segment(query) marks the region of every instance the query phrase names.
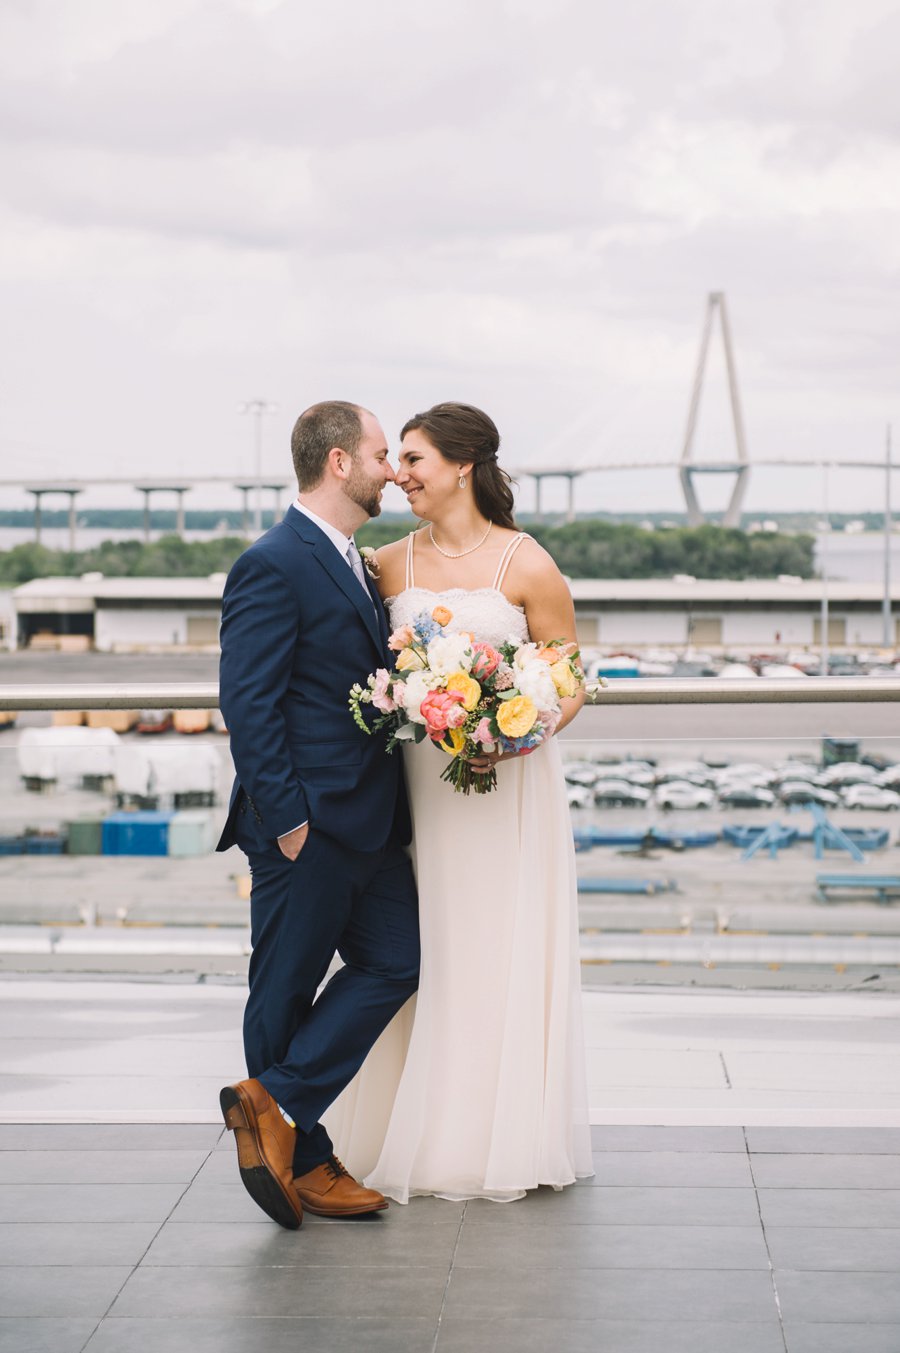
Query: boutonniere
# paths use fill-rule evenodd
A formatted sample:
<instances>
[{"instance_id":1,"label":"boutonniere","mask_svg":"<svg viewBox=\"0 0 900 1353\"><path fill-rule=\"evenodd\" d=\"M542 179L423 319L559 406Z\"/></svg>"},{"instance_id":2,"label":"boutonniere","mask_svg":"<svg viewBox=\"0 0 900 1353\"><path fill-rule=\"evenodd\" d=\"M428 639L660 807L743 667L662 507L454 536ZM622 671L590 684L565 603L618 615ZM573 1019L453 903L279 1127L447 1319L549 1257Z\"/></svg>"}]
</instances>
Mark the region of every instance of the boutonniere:
<instances>
[{"instance_id":1,"label":"boutonniere","mask_svg":"<svg viewBox=\"0 0 900 1353\"><path fill-rule=\"evenodd\" d=\"M370 577L376 580L380 577L380 569L376 557L376 552L374 548L369 546L365 546L358 549L365 568Z\"/></svg>"}]
</instances>

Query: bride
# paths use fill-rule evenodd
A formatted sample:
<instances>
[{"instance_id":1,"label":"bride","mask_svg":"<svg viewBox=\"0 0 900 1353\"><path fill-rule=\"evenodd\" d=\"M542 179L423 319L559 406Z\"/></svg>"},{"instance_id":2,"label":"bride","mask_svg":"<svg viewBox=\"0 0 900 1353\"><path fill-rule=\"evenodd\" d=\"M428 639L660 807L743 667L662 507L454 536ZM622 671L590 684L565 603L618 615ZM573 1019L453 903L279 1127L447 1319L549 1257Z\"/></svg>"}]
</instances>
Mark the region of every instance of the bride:
<instances>
[{"instance_id":1,"label":"bride","mask_svg":"<svg viewBox=\"0 0 900 1353\"><path fill-rule=\"evenodd\" d=\"M560 756L555 737L529 754L484 756L471 764L482 773L498 763L496 790L486 795L459 795L439 779L447 758L429 740L403 749L414 826L413 857L419 891L422 958L419 992L395 1018L326 1119L337 1152L366 1184L403 1203L416 1194L509 1201L542 1184L560 1187L592 1173L583 1046L574 853ZM472 406L445 402L409 420L403 429L397 483L406 493L412 512L429 525L377 551L378 584L394 629L440 604L453 614L448 631L463 630L495 646L506 640L575 640L574 611L568 587L548 553L515 527L509 478L496 462L500 436L490 417ZM582 694L564 700L561 728L573 718L584 700Z\"/></svg>"}]
</instances>

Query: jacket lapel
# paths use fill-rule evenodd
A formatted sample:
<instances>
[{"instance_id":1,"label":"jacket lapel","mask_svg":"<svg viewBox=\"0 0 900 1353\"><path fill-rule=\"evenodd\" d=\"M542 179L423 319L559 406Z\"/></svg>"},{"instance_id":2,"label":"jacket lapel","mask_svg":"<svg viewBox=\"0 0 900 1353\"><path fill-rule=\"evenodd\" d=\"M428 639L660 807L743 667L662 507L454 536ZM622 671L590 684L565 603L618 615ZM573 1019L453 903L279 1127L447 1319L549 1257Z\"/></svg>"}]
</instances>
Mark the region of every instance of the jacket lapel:
<instances>
[{"instance_id":1,"label":"jacket lapel","mask_svg":"<svg viewBox=\"0 0 900 1353\"><path fill-rule=\"evenodd\" d=\"M363 591L358 580L347 562L340 558L334 545L310 519L290 506L283 520L311 547L318 562L357 610L379 654L383 656L386 649L386 634L382 635L384 623L381 601L376 598L375 606Z\"/></svg>"}]
</instances>

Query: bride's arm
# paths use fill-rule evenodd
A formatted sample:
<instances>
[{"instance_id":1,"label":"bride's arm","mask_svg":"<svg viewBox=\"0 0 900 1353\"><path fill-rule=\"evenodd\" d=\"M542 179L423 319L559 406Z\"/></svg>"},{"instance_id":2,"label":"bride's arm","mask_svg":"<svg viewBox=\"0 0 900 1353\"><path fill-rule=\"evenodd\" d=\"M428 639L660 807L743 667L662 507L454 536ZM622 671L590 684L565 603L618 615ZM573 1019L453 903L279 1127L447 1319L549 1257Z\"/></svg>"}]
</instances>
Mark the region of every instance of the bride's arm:
<instances>
[{"instance_id":1,"label":"bride's arm","mask_svg":"<svg viewBox=\"0 0 900 1353\"><path fill-rule=\"evenodd\" d=\"M555 640L577 643L574 606L568 585L550 555L534 541L527 540L516 550L505 591L524 608L531 640L545 645ZM561 699L561 717L556 733L565 727L578 713L585 701L584 687L580 687L576 695ZM525 752L499 754L486 754L472 759L471 764L476 771L487 772L496 762L529 754Z\"/></svg>"},{"instance_id":2,"label":"bride's arm","mask_svg":"<svg viewBox=\"0 0 900 1353\"><path fill-rule=\"evenodd\" d=\"M530 635L533 641L546 644L558 639L577 645L574 605L568 584L550 555L534 541L527 540L517 550L513 562L516 567L511 580L524 606ZM558 732L573 720L585 702L585 692L581 686L575 696L561 699L562 716L556 731Z\"/></svg>"}]
</instances>

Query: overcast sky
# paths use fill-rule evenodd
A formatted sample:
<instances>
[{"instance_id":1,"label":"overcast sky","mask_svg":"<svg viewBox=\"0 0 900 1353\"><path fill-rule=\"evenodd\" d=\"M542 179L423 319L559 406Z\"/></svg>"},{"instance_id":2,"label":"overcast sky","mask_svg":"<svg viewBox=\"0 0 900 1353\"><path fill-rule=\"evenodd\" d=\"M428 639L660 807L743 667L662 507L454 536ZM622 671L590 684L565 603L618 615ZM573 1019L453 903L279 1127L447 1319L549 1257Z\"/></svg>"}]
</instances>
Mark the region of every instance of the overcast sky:
<instances>
[{"instance_id":1,"label":"overcast sky","mask_svg":"<svg viewBox=\"0 0 900 1353\"><path fill-rule=\"evenodd\" d=\"M0 452L3 476L248 474L252 466L252 430L235 405L258 395L279 405L266 424L264 470L286 474L290 426L301 407L324 397L355 399L378 413L393 445L408 414L446 397L480 404L496 418L510 465L675 460L680 451L707 292L727 292L751 456L881 456L888 420L899 423L900 5L893 0L606 0L282 0L0 0L0 325ZM584 482L580 505L638 511L681 506L674 472L599 474ZM748 507L819 506L823 489L818 471L756 471ZM697 449L702 457L731 451L721 355L711 360ZM882 504L882 475L833 473L832 503L855 511ZM25 496L4 490L3 505L23 506Z\"/></svg>"}]
</instances>

